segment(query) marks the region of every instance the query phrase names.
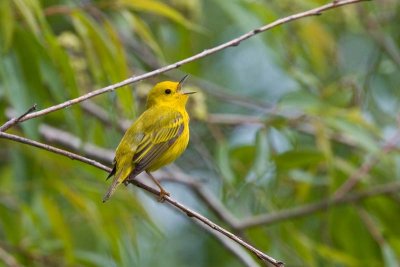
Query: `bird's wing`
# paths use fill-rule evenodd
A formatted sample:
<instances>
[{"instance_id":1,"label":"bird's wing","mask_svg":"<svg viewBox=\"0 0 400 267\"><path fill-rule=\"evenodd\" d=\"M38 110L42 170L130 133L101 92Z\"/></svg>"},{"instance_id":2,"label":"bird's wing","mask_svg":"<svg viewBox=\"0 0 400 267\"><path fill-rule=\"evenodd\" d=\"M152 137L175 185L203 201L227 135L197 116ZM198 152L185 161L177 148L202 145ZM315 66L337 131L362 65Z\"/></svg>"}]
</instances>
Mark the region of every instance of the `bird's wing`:
<instances>
[{"instance_id":1,"label":"bird's wing","mask_svg":"<svg viewBox=\"0 0 400 267\"><path fill-rule=\"evenodd\" d=\"M181 113L174 111L170 111L160 115L155 123L145 129L145 133L141 141L138 145L132 160L135 166L133 176L136 175L145 170L161 155L170 147L172 146L182 133L184 129L184 121Z\"/></svg>"},{"instance_id":2,"label":"bird's wing","mask_svg":"<svg viewBox=\"0 0 400 267\"><path fill-rule=\"evenodd\" d=\"M114 180L103 198L103 202L107 201L109 197L113 194L117 186L130 176L132 178L148 168L161 155L173 144L182 133L184 129L184 119L180 112L169 110L168 111L156 109L152 109L144 112L132 126L128 129L116 151L116 157L114 163L114 167L109 176L115 175Z\"/></svg>"}]
</instances>

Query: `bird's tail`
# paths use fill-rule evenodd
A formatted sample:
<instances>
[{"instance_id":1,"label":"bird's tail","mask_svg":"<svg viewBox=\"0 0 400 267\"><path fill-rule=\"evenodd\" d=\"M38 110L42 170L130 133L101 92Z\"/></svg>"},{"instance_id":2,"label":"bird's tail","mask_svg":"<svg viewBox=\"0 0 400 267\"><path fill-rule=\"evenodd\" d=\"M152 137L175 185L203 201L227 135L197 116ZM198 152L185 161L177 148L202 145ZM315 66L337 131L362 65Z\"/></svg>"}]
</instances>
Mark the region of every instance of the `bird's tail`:
<instances>
[{"instance_id":1,"label":"bird's tail","mask_svg":"<svg viewBox=\"0 0 400 267\"><path fill-rule=\"evenodd\" d=\"M131 171L131 166L127 167L125 167L120 170L117 169L112 184L111 184L103 198L103 203L107 201L115 191L118 186L119 185L128 177Z\"/></svg>"}]
</instances>

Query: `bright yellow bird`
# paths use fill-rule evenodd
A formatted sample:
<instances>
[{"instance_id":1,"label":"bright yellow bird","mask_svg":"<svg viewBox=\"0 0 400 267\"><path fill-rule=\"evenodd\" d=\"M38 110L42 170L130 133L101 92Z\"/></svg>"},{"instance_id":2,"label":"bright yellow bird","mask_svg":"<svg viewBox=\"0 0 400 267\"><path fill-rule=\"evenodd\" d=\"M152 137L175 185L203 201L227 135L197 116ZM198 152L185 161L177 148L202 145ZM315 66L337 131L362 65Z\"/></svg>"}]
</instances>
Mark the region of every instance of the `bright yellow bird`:
<instances>
[{"instance_id":1,"label":"bright yellow bird","mask_svg":"<svg viewBox=\"0 0 400 267\"><path fill-rule=\"evenodd\" d=\"M125 183L134 178L144 170L160 189L160 199L169 194L150 173L172 162L180 156L187 147L189 139L189 117L185 107L188 99L188 95L195 92L182 92L182 86L187 77L187 75L179 82L166 81L156 84L154 88L149 92L146 109L142 114L132 125L126 132L116 150L113 168L107 179L113 175L115 176L111 185L103 198L103 202L107 201L121 183Z\"/></svg>"}]
</instances>

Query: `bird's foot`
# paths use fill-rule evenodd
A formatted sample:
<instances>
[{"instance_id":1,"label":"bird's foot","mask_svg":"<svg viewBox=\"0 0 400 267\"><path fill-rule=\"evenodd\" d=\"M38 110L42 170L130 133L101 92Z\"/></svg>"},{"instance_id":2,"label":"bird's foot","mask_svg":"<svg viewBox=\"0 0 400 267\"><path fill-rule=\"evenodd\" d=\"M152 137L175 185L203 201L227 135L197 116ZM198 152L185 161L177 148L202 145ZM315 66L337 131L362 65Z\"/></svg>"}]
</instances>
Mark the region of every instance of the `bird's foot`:
<instances>
[{"instance_id":1,"label":"bird's foot","mask_svg":"<svg viewBox=\"0 0 400 267\"><path fill-rule=\"evenodd\" d=\"M168 196L170 196L170 193L164 190L161 190L158 197L158 202L162 202L161 203L165 201L165 197Z\"/></svg>"}]
</instances>

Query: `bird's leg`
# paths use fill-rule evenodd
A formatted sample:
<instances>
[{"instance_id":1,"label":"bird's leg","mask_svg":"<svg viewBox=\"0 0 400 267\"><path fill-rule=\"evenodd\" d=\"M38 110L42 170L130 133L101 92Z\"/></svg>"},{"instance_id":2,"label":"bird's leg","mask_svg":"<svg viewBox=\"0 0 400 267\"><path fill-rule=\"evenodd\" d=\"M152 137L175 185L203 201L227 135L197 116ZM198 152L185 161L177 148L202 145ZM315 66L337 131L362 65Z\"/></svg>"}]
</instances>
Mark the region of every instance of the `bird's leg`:
<instances>
[{"instance_id":1,"label":"bird's leg","mask_svg":"<svg viewBox=\"0 0 400 267\"><path fill-rule=\"evenodd\" d=\"M157 179L154 178L152 174L148 171L145 172L148 174L148 175L154 182L159 188L160 190L159 197L158 201L161 202L163 202L165 200L165 196L170 196L170 193L165 190L157 180Z\"/></svg>"}]
</instances>

